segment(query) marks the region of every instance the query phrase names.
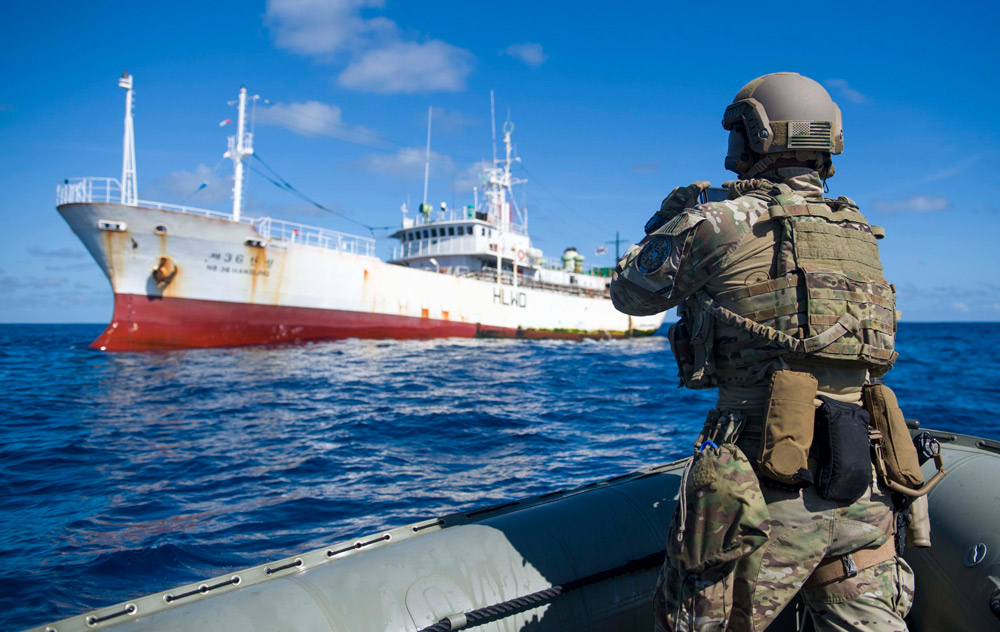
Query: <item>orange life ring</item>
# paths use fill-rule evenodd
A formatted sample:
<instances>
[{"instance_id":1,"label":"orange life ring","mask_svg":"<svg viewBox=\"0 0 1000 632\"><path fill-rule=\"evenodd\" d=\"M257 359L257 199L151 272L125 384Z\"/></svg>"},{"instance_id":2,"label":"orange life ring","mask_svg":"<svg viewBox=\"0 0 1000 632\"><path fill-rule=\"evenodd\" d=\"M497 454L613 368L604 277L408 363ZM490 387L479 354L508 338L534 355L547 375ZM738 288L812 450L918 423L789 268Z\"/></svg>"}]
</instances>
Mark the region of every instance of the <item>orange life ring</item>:
<instances>
[{"instance_id":1,"label":"orange life ring","mask_svg":"<svg viewBox=\"0 0 1000 632\"><path fill-rule=\"evenodd\" d=\"M525 252L522 250L518 250L517 255L519 260L523 261L525 258Z\"/></svg>"}]
</instances>

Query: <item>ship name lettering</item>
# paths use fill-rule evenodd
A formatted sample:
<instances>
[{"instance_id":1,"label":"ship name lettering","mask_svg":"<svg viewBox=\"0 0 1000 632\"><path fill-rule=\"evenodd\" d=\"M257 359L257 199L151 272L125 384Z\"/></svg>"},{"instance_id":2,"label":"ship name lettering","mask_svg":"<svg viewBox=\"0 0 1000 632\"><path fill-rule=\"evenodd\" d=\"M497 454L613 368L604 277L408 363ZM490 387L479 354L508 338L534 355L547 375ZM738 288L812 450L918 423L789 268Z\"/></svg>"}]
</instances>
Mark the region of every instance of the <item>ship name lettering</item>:
<instances>
[{"instance_id":1,"label":"ship name lettering","mask_svg":"<svg viewBox=\"0 0 1000 632\"><path fill-rule=\"evenodd\" d=\"M511 290L503 289L494 289L492 302L507 306L515 306L521 308L526 308L527 298L525 292L518 292L516 293Z\"/></svg>"},{"instance_id":2,"label":"ship name lettering","mask_svg":"<svg viewBox=\"0 0 1000 632\"><path fill-rule=\"evenodd\" d=\"M206 270L216 272L239 274L264 277L269 277L270 274L270 270L261 270L217 265L209 263L210 264L206 264ZM273 260L268 260L267 264L269 268Z\"/></svg>"}]
</instances>

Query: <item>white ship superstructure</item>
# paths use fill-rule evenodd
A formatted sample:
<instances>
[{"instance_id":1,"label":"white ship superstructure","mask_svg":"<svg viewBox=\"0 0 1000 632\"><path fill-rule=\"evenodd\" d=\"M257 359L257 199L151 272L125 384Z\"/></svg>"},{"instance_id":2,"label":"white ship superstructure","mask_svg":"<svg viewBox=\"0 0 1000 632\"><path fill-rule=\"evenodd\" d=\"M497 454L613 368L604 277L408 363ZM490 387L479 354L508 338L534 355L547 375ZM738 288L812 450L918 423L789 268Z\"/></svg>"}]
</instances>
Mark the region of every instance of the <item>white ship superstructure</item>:
<instances>
[{"instance_id":1,"label":"white ship superstructure","mask_svg":"<svg viewBox=\"0 0 1000 632\"><path fill-rule=\"evenodd\" d=\"M462 209L433 209L424 202L413 218L404 207L402 226L390 236L399 241L387 263L376 256L374 239L268 218L249 218L242 215L243 161L253 154L252 137L245 129L246 88L240 90L238 126L227 153L235 168L232 214L140 200L137 193L131 106L132 78L126 74L118 84L127 90L123 178L73 178L57 187L57 208L109 278L115 299L112 322L92 346L106 350L223 346L341 338L517 337L540 338L615 337L653 333L660 325L663 316L633 318L615 311L608 296L608 278L583 269L580 256L571 250L564 253L562 265L549 267L528 236L526 212L514 205L511 188L520 182L511 175L513 124L503 126L505 157L484 170L482 198Z\"/></svg>"}]
</instances>

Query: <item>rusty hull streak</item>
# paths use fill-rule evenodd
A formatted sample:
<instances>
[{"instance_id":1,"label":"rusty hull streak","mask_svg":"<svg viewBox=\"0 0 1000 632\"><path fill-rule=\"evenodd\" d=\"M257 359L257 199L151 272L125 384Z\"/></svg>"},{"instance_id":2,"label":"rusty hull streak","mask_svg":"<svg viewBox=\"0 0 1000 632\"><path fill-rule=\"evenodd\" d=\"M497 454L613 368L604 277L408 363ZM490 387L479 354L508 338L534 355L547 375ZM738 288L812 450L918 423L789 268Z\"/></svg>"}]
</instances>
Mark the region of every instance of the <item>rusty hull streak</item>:
<instances>
[{"instance_id":1,"label":"rusty hull streak","mask_svg":"<svg viewBox=\"0 0 1000 632\"><path fill-rule=\"evenodd\" d=\"M126 238L130 239L129 230L121 232L103 231L105 252L108 264L108 276L114 292L118 292L119 280L119 275L124 268L123 258L125 254L126 250L124 242Z\"/></svg>"},{"instance_id":2,"label":"rusty hull streak","mask_svg":"<svg viewBox=\"0 0 1000 632\"><path fill-rule=\"evenodd\" d=\"M370 301L370 313L376 313L377 305L377 293L370 292L370 286L369 282L370 276L369 268L363 268L363 275L361 293L361 303L364 304Z\"/></svg>"},{"instance_id":3,"label":"rusty hull streak","mask_svg":"<svg viewBox=\"0 0 1000 632\"><path fill-rule=\"evenodd\" d=\"M251 285L249 303L257 303L257 293L258 277L262 277L266 269L266 265L267 253L266 248L253 246L249 244L245 246L247 253L248 260L252 262Z\"/></svg>"},{"instance_id":4,"label":"rusty hull streak","mask_svg":"<svg viewBox=\"0 0 1000 632\"><path fill-rule=\"evenodd\" d=\"M272 294L273 299L271 303L275 306L279 306L281 302L281 290L285 269L288 250L283 250L275 253L275 259L281 262L277 269L277 281Z\"/></svg>"}]
</instances>

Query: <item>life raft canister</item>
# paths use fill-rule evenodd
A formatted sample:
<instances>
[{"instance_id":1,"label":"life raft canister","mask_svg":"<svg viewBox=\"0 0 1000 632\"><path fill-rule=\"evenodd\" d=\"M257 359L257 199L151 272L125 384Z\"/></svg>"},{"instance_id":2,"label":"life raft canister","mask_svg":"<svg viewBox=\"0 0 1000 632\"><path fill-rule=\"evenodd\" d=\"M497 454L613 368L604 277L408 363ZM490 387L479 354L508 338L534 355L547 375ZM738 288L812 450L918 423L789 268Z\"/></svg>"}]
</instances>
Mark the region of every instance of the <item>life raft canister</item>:
<instances>
[{"instance_id":1,"label":"life raft canister","mask_svg":"<svg viewBox=\"0 0 1000 632\"><path fill-rule=\"evenodd\" d=\"M152 270L151 275L158 287L163 288L170 284L175 277L178 271L178 267L173 259L168 256L161 256L157 265Z\"/></svg>"}]
</instances>

